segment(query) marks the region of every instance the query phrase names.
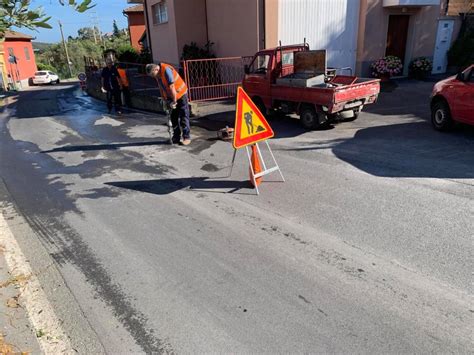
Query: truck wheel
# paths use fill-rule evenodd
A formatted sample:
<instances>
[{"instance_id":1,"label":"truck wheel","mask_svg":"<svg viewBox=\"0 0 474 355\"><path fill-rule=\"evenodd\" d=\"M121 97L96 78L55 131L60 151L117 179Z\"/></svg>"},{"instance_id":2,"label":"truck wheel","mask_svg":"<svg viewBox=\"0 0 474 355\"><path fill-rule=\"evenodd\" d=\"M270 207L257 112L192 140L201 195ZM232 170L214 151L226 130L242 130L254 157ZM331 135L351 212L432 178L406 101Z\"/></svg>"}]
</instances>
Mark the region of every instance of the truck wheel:
<instances>
[{"instance_id":1,"label":"truck wheel","mask_svg":"<svg viewBox=\"0 0 474 355\"><path fill-rule=\"evenodd\" d=\"M300 112L300 120L303 127L308 130L315 129L322 127L328 124L327 118L325 114L321 112L317 112L313 107L308 106L303 108Z\"/></svg>"},{"instance_id":2,"label":"truck wheel","mask_svg":"<svg viewBox=\"0 0 474 355\"><path fill-rule=\"evenodd\" d=\"M443 131L447 131L453 127L453 122L451 116L450 110L448 104L444 101L437 101L432 105L431 112L431 121L433 126L436 130Z\"/></svg>"}]
</instances>

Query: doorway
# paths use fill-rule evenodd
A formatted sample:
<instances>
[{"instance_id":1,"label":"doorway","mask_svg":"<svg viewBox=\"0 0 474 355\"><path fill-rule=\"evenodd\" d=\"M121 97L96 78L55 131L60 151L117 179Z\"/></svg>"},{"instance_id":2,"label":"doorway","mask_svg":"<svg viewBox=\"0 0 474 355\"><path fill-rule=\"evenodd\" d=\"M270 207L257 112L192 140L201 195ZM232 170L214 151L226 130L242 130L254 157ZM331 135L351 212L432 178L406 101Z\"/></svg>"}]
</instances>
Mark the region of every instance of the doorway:
<instances>
[{"instance_id":1,"label":"doorway","mask_svg":"<svg viewBox=\"0 0 474 355\"><path fill-rule=\"evenodd\" d=\"M391 55L400 58L403 64L405 63L406 48L407 44L407 40L409 25L409 15L390 15L389 20L387 36L386 51L386 56Z\"/></svg>"}]
</instances>

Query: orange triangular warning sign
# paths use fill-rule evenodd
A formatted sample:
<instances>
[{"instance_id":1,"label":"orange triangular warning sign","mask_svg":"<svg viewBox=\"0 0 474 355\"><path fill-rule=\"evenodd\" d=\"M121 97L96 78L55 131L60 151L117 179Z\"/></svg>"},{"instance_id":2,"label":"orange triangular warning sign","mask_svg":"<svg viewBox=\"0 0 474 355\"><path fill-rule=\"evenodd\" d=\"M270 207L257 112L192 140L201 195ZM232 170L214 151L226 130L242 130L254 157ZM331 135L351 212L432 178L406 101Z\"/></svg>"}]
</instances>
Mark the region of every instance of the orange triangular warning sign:
<instances>
[{"instance_id":1,"label":"orange triangular warning sign","mask_svg":"<svg viewBox=\"0 0 474 355\"><path fill-rule=\"evenodd\" d=\"M237 93L236 114L236 118L235 122L233 146L236 149L273 137L274 133L270 126L262 114L250 98L240 86Z\"/></svg>"}]
</instances>

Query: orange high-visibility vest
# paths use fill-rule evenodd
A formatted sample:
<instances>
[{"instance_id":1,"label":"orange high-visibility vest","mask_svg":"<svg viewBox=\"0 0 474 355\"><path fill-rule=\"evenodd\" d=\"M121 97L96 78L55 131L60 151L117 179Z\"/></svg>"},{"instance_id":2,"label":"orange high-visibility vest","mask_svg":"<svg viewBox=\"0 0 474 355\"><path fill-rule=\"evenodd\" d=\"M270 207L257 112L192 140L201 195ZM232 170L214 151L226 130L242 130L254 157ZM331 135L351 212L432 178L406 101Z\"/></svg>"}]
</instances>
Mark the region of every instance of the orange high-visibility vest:
<instances>
[{"instance_id":1,"label":"orange high-visibility vest","mask_svg":"<svg viewBox=\"0 0 474 355\"><path fill-rule=\"evenodd\" d=\"M175 87L176 91L176 100L180 99L183 95L187 93L187 88L186 84L175 69L169 64L161 63L160 68L160 77L161 81L165 87L162 93L165 99L171 97L171 91L169 87L170 84L167 79L165 73L166 69L169 68L171 69Z\"/></svg>"},{"instance_id":2,"label":"orange high-visibility vest","mask_svg":"<svg viewBox=\"0 0 474 355\"><path fill-rule=\"evenodd\" d=\"M126 70L121 68L117 68L118 72L120 76L121 80L123 86L127 87L129 86L129 82L127 77Z\"/></svg>"}]
</instances>

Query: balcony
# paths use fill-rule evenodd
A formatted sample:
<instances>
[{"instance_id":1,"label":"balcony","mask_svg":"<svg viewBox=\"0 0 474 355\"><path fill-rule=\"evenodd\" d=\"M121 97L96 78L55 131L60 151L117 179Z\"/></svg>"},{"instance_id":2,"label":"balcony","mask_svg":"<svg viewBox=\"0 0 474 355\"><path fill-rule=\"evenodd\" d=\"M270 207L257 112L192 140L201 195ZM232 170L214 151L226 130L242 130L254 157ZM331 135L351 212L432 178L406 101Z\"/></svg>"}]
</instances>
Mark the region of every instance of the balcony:
<instances>
[{"instance_id":1,"label":"balcony","mask_svg":"<svg viewBox=\"0 0 474 355\"><path fill-rule=\"evenodd\" d=\"M440 0L383 0L383 6L386 7L401 7L420 6L427 6L440 5Z\"/></svg>"}]
</instances>

